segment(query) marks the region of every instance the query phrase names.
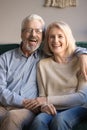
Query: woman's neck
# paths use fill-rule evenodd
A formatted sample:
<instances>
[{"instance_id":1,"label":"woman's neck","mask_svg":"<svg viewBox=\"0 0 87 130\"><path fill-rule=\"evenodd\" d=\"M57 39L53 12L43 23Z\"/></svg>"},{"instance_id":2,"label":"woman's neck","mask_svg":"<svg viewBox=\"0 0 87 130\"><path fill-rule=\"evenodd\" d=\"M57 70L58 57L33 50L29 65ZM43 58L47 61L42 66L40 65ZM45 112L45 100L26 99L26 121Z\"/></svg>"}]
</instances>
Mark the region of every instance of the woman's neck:
<instances>
[{"instance_id":1,"label":"woman's neck","mask_svg":"<svg viewBox=\"0 0 87 130\"><path fill-rule=\"evenodd\" d=\"M70 56L65 56L67 55L61 56L57 55L59 56L54 56L54 61L58 63L68 63L70 60Z\"/></svg>"}]
</instances>

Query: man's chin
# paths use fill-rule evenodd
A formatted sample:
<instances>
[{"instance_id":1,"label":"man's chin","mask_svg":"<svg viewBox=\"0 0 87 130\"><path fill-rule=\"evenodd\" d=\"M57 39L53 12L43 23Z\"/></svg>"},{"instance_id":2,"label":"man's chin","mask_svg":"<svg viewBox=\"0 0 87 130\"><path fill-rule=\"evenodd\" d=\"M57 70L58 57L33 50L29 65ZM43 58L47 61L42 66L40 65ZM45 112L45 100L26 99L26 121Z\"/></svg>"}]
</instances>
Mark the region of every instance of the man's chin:
<instances>
[{"instance_id":1,"label":"man's chin","mask_svg":"<svg viewBox=\"0 0 87 130\"><path fill-rule=\"evenodd\" d=\"M27 51L33 52L36 51L39 47L40 46L36 47L31 48L33 47L27 47L27 49L26 47Z\"/></svg>"}]
</instances>

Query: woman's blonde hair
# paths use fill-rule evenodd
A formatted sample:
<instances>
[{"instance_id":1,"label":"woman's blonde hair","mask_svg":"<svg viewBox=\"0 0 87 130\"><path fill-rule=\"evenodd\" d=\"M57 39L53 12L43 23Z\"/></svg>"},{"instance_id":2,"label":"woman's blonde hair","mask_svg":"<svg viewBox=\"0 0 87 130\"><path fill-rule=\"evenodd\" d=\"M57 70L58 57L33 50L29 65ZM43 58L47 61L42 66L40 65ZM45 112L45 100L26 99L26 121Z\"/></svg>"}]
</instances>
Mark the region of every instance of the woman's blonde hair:
<instances>
[{"instance_id":1,"label":"woman's blonde hair","mask_svg":"<svg viewBox=\"0 0 87 130\"><path fill-rule=\"evenodd\" d=\"M46 34L45 37L44 51L45 53L49 55L53 55L49 47L48 43L48 39L50 30L54 27L56 27L62 30L66 38L67 46L67 55L71 55L75 50L76 46L74 37L73 36L72 32L69 26L70 25L68 25L64 22L60 21L58 22L54 22L50 24L47 28Z\"/></svg>"}]
</instances>

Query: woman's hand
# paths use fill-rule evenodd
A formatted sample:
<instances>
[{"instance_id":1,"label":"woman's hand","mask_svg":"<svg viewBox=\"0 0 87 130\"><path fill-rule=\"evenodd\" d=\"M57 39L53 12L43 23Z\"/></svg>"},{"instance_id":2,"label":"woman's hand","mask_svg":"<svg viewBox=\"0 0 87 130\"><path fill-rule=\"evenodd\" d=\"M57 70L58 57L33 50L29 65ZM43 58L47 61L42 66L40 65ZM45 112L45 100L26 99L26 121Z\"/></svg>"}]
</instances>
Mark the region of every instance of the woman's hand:
<instances>
[{"instance_id":1,"label":"woman's hand","mask_svg":"<svg viewBox=\"0 0 87 130\"><path fill-rule=\"evenodd\" d=\"M41 112L45 112L52 115L56 115L56 109L53 104L44 104L46 105L42 105L41 110Z\"/></svg>"}]
</instances>

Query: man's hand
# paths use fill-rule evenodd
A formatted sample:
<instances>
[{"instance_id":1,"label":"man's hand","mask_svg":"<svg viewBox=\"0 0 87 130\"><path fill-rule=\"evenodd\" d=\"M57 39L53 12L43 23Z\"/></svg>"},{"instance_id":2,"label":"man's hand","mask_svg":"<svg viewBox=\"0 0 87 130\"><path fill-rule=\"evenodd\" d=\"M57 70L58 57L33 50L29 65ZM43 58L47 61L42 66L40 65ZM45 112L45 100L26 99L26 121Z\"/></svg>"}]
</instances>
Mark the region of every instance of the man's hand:
<instances>
[{"instance_id":1,"label":"man's hand","mask_svg":"<svg viewBox=\"0 0 87 130\"><path fill-rule=\"evenodd\" d=\"M87 79L87 55L83 54L81 55L79 55L80 62L81 72L81 76L82 74L85 78L86 81Z\"/></svg>"},{"instance_id":2,"label":"man's hand","mask_svg":"<svg viewBox=\"0 0 87 130\"><path fill-rule=\"evenodd\" d=\"M40 106L46 103L46 97L38 97L34 99L26 99L23 101L23 105L26 109L30 110L34 110L38 108L40 108Z\"/></svg>"},{"instance_id":3,"label":"man's hand","mask_svg":"<svg viewBox=\"0 0 87 130\"><path fill-rule=\"evenodd\" d=\"M45 112L52 115L56 115L56 108L52 105L54 104L46 104L42 106L41 109L42 112Z\"/></svg>"}]
</instances>

